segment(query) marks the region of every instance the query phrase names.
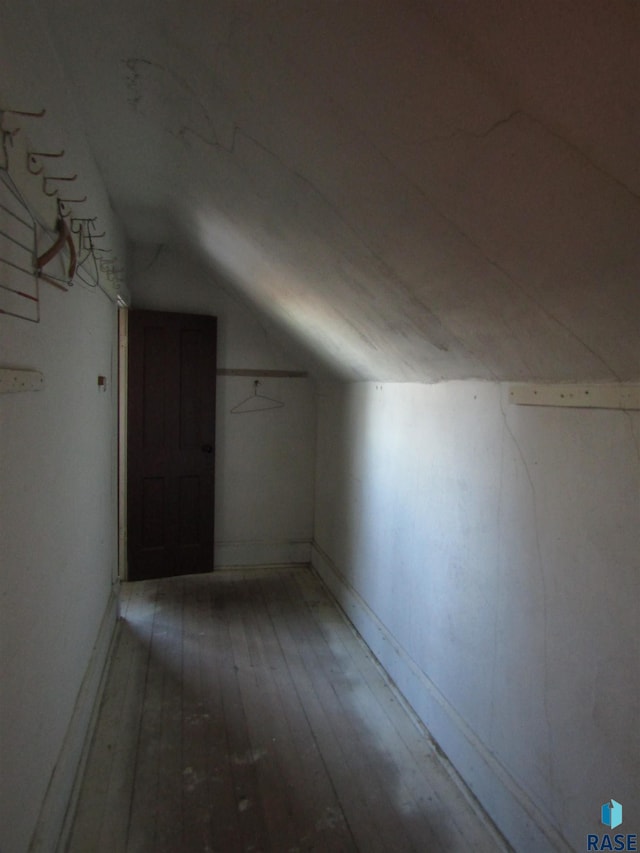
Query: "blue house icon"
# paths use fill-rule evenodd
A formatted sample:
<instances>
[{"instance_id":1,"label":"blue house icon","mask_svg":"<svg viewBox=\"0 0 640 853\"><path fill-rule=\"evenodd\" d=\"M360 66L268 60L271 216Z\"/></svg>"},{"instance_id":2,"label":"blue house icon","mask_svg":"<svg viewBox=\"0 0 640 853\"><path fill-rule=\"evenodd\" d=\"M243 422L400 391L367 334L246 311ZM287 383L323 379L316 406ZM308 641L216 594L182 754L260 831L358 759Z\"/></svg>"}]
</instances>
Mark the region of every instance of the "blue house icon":
<instances>
[{"instance_id":1,"label":"blue house icon","mask_svg":"<svg viewBox=\"0 0 640 853\"><path fill-rule=\"evenodd\" d=\"M611 798L610 802L603 804L601 808L601 822L612 829L618 826L622 823L622 805L618 802L612 799Z\"/></svg>"}]
</instances>

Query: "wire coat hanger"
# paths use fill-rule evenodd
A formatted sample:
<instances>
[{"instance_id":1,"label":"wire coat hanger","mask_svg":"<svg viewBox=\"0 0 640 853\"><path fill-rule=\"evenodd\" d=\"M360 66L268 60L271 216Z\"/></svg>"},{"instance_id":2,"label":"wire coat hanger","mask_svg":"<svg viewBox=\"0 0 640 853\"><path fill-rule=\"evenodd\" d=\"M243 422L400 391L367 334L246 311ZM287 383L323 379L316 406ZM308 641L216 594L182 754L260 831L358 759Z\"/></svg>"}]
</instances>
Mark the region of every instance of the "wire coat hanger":
<instances>
[{"instance_id":1,"label":"wire coat hanger","mask_svg":"<svg viewBox=\"0 0 640 853\"><path fill-rule=\"evenodd\" d=\"M45 145L33 145L21 134L16 142L20 129L13 118L42 119L47 110L31 111L8 109L0 104L0 190L7 195L0 196L0 271L6 266L33 279L33 295L27 283L14 287L1 280L0 291L36 302L38 313L36 319L8 309L6 301L0 301L0 313L39 322L39 282L45 281L65 291L73 284L75 277L88 287L101 287L111 298L113 289L119 290L124 277L124 267L116 267L115 262L103 256L111 254L111 249L96 244L99 239L106 237L106 231L98 232L95 217L77 215L73 207L88 202L87 194L77 193L62 194L64 185L74 186L79 174L61 168L55 169L55 174L47 174L47 162L59 163L65 155L65 149L50 149ZM48 265L55 260L64 264L63 273L53 273ZM34 245L29 246L24 230L28 229ZM43 251L37 245L42 239L48 247ZM110 286L105 289L100 278L109 282Z\"/></svg>"},{"instance_id":2,"label":"wire coat hanger","mask_svg":"<svg viewBox=\"0 0 640 853\"><path fill-rule=\"evenodd\" d=\"M259 380L254 380L254 393L232 408L230 412L235 414L250 413L283 407L285 402L283 402L258 393Z\"/></svg>"}]
</instances>

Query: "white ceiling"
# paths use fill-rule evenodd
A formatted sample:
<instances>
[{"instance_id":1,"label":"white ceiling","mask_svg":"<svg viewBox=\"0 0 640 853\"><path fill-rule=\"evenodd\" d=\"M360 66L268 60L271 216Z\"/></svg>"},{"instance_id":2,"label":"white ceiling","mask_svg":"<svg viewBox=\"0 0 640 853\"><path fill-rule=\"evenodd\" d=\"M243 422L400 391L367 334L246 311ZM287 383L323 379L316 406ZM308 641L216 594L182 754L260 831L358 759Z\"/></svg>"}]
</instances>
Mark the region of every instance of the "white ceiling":
<instances>
[{"instance_id":1,"label":"white ceiling","mask_svg":"<svg viewBox=\"0 0 640 853\"><path fill-rule=\"evenodd\" d=\"M307 348L310 361L347 378L430 381L471 377L505 379L638 379L640 373L640 4L634 0L284 0L188 0L37 0L70 81L93 150L116 209L133 241L186 244L282 330Z\"/></svg>"}]
</instances>

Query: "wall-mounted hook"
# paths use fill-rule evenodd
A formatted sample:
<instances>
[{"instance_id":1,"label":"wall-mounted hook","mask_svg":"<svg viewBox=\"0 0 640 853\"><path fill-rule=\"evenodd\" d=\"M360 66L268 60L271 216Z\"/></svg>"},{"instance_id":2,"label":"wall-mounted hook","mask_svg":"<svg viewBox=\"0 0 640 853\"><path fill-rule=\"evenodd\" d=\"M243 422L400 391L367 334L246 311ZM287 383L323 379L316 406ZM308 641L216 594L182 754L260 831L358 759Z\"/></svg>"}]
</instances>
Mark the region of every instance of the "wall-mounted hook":
<instances>
[{"instance_id":1,"label":"wall-mounted hook","mask_svg":"<svg viewBox=\"0 0 640 853\"><path fill-rule=\"evenodd\" d=\"M5 115L19 116L31 118L42 118L47 111L44 109L38 112L23 111L4 108L0 106L0 129L2 133L2 151L5 160L8 164L7 140L12 141L14 136L20 132L20 126L9 130L4 128L3 123Z\"/></svg>"},{"instance_id":2,"label":"wall-mounted hook","mask_svg":"<svg viewBox=\"0 0 640 853\"><path fill-rule=\"evenodd\" d=\"M78 237L78 248L81 253L86 251L85 260L91 253L92 248L91 246L90 239L87 239L88 233L88 228L85 234L85 221L72 217L70 220L70 231Z\"/></svg>"},{"instance_id":3,"label":"wall-mounted hook","mask_svg":"<svg viewBox=\"0 0 640 853\"><path fill-rule=\"evenodd\" d=\"M93 224L98 217L71 217L72 228L74 223L80 223L80 228L77 230L73 227L74 233L80 233L86 223L86 228L87 234L89 237L91 227L96 227Z\"/></svg>"},{"instance_id":4,"label":"wall-mounted hook","mask_svg":"<svg viewBox=\"0 0 640 853\"><path fill-rule=\"evenodd\" d=\"M43 178L42 184L42 188L45 195L49 197L53 197L57 195L59 190L55 189L52 192L48 192L46 183L47 179L45 175Z\"/></svg>"},{"instance_id":5,"label":"wall-mounted hook","mask_svg":"<svg viewBox=\"0 0 640 853\"><path fill-rule=\"evenodd\" d=\"M28 154L31 158L32 157L60 158L64 156L65 151L64 149L59 152L49 152L29 151Z\"/></svg>"},{"instance_id":6,"label":"wall-mounted hook","mask_svg":"<svg viewBox=\"0 0 640 853\"><path fill-rule=\"evenodd\" d=\"M106 236L106 231L97 232L97 217L93 217L88 223L87 233L89 238L91 242L92 247L94 247L94 240L100 240ZM95 248L101 251L106 251L98 246L95 246Z\"/></svg>"},{"instance_id":7,"label":"wall-mounted hook","mask_svg":"<svg viewBox=\"0 0 640 853\"><path fill-rule=\"evenodd\" d=\"M39 169L35 170L34 167L37 167L38 163L37 158L59 158L65 155L64 149L59 152L43 152L27 151L27 168L30 173L34 175L39 175L43 172L44 166L41 165Z\"/></svg>"},{"instance_id":8,"label":"wall-mounted hook","mask_svg":"<svg viewBox=\"0 0 640 853\"><path fill-rule=\"evenodd\" d=\"M12 115L15 115L32 118L42 118L46 113L46 109L42 109L41 111L37 112L24 111L2 108L0 108L0 114L5 113Z\"/></svg>"},{"instance_id":9,"label":"wall-mounted hook","mask_svg":"<svg viewBox=\"0 0 640 853\"><path fill-rule=\"evenodd\" d=\"M27 169L31 174L35 176L39 176L44 171L44 167L42 164L39 169L35 169L32 167L37 165L37 161L35 156L30 153L27 157Z\"/></svg>"},{"instance_id":10,"label":"wall-mounted hook","mask_svg":"<svg viewBox=\"0 0 640 853\"><path fill-rule=\"evenodd\" d=\"M86 235L86 242L88 246L90 251L95 255L95 251L107 251L96 245L94 241L95 235L92 234L89 228L87 228ZM99 237L104 235L96 235Z\"/></svg>"},{"instance_id":11,"label":"wall-mounted hook","mask_svg":"<svg viewBox=\"0 0 640 853\"><path fill-rule=\"evenodd\" d=\"M72 176L43 176L43 186L45 194L50 195L54 194L47 191L47 183L51 181L61 181L72 182L77 179L77 173Z\"/></svg>"},{"instance_id":12,"label":"wall-mounted hook","mask_svg":"<svg viewBox=\"0 0 640 853\"><path fill-rule=\"evenodd\" d=\"M70 176L54 176L50 175L45 177L45 181L56 181L73 182L78 178L77 174L74 174Z\"/></svg>"},{"instance_id":13,"label":"wall-mounted hook","mask_svg":"<svg viewBox=\"0 0 640 853\"><path fill-rule=\"evenodd\" d=\"M13 145L13 137L19 132L19 128L10 131L2 128L2 114L0 111L0 129L2 137L2 153L4 160L4 165L1 167L7 170L9 161L9 154L7 145L8 141L12 147Z\"/></svg>"},{"instance_id":14,"label":"wall-mounted hook","mask_svg":"<svg viewBox=\"0 0 640 853\"><path fill-rule=\"evenodd\" d=\"M81 198L59 198L60 202L64 204L69 204L84 203L88 200L86 195Z\"/></svg>"}]
</instances>

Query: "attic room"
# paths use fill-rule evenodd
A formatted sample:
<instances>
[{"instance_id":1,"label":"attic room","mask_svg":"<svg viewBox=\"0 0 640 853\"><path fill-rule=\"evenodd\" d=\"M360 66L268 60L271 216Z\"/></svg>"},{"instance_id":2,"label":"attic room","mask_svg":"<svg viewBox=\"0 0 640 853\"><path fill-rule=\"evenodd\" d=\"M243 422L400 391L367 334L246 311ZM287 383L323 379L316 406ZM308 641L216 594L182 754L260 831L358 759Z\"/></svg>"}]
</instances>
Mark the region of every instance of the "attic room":
<instances>
[{"instance_id":1,"label":"attic room","mask_svg":"<svg viewBox=\"0 0 640 853\"><path fill-rule=\"evenodd\" d=\"M65 850L72 805L119 627L124 589L138 587L128 575L123 489L123 318L145 311L217 317L213 573L297 566L340 607L473 798L513 851L587 850L587 834L602 834L601 806L614 799L624 810L624 835L640 832L640 61L640 5L634 0L510 0L340 0L146 0L24 0L0 0L0 191L0 850L4 853ZM233 410L258 393L279 407L245 416Z\"/></svg>"}]
</instances>

